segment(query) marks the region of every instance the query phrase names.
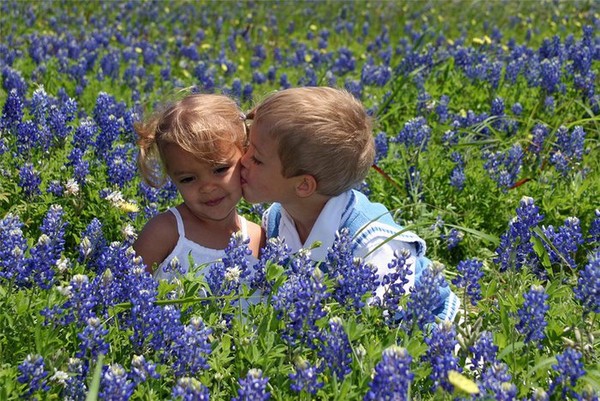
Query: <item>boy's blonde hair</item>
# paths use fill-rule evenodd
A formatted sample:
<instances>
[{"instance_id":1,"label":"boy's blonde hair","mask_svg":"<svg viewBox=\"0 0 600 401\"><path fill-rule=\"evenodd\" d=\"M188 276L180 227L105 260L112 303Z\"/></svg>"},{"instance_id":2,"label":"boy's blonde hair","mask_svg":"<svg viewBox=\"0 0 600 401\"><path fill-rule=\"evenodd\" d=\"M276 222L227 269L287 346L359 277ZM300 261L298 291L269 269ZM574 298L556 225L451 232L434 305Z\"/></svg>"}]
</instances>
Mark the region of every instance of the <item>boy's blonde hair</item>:
<instances>
[{"instance_id":1,"label":"boy's blonde hair","mask_svg":"<svg viewBox=\"0 0 600 401\"><path fill-rule=\"evenodd\" d=\"M328 87L302 87L282 90L269 96L248 114L264 133L277 142L278 154L282 164L282 175L287 178L305 174L313 175L317 182L317 193L328 196L336 196L353 187L365 179L374 161L375 149L371 121L362 104L347 91Z\"/></svg>"},{"instance_id":2,"label":"boy's blonde hair","mask_svg":"<svg viewBox=\"0 0 600 401\"><path fill-rule=\"evenodd\" d=\"M229 156L228 152L235 147L244 152L247 140L245 117L235 102L231 99L224 95L202 94L190 94L173 103L166 104L153 114L147 121L136 123L134 128L138 136L138 145L140 150L139 164L142 176L149 185L156 187L161 186L166 180L165 166L163 154L164 149L167 144L176 144L202 161L213 164L218 164Z\"/></svg>"}]
</instances>

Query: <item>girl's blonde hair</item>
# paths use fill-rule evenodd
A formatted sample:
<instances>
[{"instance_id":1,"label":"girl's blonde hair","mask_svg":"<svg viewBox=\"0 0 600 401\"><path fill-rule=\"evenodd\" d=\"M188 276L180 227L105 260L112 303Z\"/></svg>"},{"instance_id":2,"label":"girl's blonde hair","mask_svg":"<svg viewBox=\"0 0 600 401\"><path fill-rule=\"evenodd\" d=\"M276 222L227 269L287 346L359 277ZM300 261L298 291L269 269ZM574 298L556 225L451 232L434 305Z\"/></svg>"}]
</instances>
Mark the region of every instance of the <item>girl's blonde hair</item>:
<instances>
[{"instance_id":1,"label":"girl's blonde hair","mask_svg":"<svg viewBox=\"0 0 600 401\"><path fill-rule=\"evenodd\" d=\"M365 179L374 161L375 149L371 121L362 104L347 91L328 87L302 87L282 90L269 96L251 111L248 116L259 129L277 143L278 155L282 165L282 175L287 178L305 174L313 175L317 182L317 193L328 196L336 196L353 187Z\"/></svg>"},{"instance_id":2,"label":"girl's blonde hair","mask_svg":"<svg viewBox=\"0 0 600 401\"><path fill-rule=\"evenodd\" d=\"M163 105L145 121L136 123L134 127L138 136L139 156L139 164L142 176L149 185L156 187L163 185L167 178L165 162L163 154L164 149L167 144L176 144L202 161L213 164L218 164L229 156L227 152L236 147L243 152L246 146L247 136L246 132L245 117L235 102L225 95L203 94L190 94L177 101Z\"/></svg>"}]
</instances>

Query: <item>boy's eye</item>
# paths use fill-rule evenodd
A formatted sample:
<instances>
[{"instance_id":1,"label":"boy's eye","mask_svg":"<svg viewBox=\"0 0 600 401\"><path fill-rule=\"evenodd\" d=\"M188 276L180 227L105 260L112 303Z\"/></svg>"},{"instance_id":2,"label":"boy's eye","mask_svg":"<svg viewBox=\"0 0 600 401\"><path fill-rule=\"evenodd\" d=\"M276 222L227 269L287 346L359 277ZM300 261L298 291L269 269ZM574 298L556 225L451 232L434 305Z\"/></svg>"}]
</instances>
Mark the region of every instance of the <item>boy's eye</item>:
<instances>
[{"instance_id":1,"label":"boy's eye","mask_svg":"<svg viewBox=\"0 0 600 401\"><path fill-rule=\"evenodd\" d=\"M262 162L258 160L255 156L252 156L250 157L253 163L257 165L263 164L262 163Z\"/></svg>"}]
</instances>

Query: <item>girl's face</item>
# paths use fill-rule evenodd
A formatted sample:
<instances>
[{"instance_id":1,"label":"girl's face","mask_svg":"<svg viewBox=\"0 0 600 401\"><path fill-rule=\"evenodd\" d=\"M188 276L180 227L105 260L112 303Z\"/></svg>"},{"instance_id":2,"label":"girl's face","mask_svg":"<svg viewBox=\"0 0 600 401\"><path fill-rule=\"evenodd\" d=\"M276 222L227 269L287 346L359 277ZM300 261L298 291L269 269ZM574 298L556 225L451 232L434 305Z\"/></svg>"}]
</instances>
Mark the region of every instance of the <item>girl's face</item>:
<instances>
[{"instance_id":1,"label":"girl's face","mask_svg":"<svg viewBox=\"0 0 600 401\"><path fill-rule=\"evenodd\" d=\"M163 155L168 174L182 196L185 204L196 217L202 220L219 221L223 220L235 213L236 207L241 198L242 194L240 179L240 160L243 153L237 148L224 150L221 163L215 164L204 162L175 144L167 144L163 151Z\"/></svg>"}]
</instances>

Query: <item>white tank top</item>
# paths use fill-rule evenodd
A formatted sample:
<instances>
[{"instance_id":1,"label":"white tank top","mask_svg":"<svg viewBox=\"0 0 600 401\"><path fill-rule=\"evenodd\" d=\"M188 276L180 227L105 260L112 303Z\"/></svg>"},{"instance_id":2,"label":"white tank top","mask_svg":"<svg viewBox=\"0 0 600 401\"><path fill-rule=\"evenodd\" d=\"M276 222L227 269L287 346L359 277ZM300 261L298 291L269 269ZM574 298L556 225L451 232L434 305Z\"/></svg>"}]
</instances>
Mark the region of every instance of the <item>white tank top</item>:
<instances>
[{"instance_id":1,"label":"white tank top","mask_svg":"<svg viewBox=\"0 0 600 401\"><path fill-rule=\"evenodd\" d=\"M189 261L191 256L193 260L194 266L209 265L222 259L225 255L224 249L214 249L203 246L185 237L185 231L182 218L178 210L175 207L168 209L176 218L179 237L176 246L160 265L154 274L156 279L163 279L170 280L180 275L178 272L169 271L169 264L176 256L185 275L188 272L190 267ZM246 219L242 216L238 216L240 220L241 230L244 237L248 239L247 224ZM249 255L248 258L251 267L258 261L253 255ZM166 266L168 271L164 271Z\"/></svg>"}]
</instances>

